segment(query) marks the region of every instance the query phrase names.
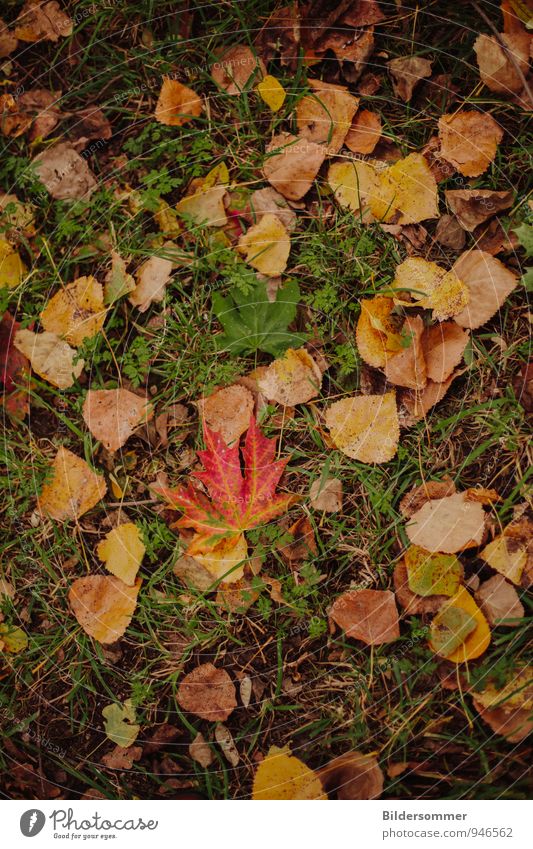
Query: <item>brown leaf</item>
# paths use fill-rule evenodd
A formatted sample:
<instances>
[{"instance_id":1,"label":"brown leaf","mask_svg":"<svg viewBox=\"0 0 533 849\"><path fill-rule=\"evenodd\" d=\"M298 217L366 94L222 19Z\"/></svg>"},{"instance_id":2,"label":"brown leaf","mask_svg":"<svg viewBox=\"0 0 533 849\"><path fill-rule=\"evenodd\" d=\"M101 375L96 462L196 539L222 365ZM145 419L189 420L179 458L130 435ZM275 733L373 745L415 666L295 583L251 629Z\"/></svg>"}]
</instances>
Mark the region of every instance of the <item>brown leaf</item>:
<instances>
[{"instance_id":1,"label":"brown leaf","mask_svg":"<svg viewBox=\"0 0 533 849\"><path fill-rule=\"evenodd\" d=\"M508 627L519 627L521 622L513 621L502 622L502 620L515 620L524 618L524 610L517 593L512 584L508 583L502 575L496 575L481 584L475 595L490 624L494 626L501 625Z\"/></svg>"},{"instance_id":2,"label":"brown leaf","mask_svg":"<svg viewBox=\"0 0 533 849\"><path fill-rule=\"evenodd\" d=\"M479 713L481 718L486 722L495 733L504 736L510 743L518 743L525 739L533 730L533 721L531 718L531 710L518 708L506 711L503 707L490 709L486 708L474 698L473 705Z\"/></svg>"},{"instance_id":3,"label":"brown leaf","mask_svg":"<svg viewBox=\"0 0 533 849\"><path fill-rule=\"evenodd\" d=\"M39 0L27 0L15 22L14 35L21 41L32 43L40 41L48 41L57 42L60 37L69 37L73 31L73 22L61 9L59 3L55 0L43 3Z\"/></svg>"},{"instance_id":4,"label":"brown leaf","mask_svg":"<svg viewBox=\"0 0 533 849\"><path fill-rule=\"evenodd\" d=\"M11 32L10 32L2 18L0 18L0 59L8 57L18 47L18 38Z\"/></svg>"},{"instance_id":5,"label":"brown leaf","mask_svg":"<svg viewBox=\"0 0 533 849\"><path fill-rule=\"evenodd\" d=\"M443 214L437 223L435 231L435 240L444 246L459 251L464 247L466 240L466 234L455 216L447 214Z\"/></svg>"},{"instance_id":6,"label":"brown leaf","mask_svg":"<svg viewBox=\"0 0 533 849\"><path fill-rule=\"evenodd\" d=\"M344 75L350 82L354 82L361 74L367 61L374 50L374 43L373 26L359 31L348 31L344 28L326 30L316 47L317 53L323 53L329 50L333 52L337 60L342 63L350 63L350 74L346 75L346 68L343 68Z\"/></svg>"},{"instance_id":7,"label":"brown leaf","mask_svg":"<svg viewBox=\"0 0 533 849\"><path fill-rule=\"evenodd\" d=\"M248 428L254 405L254 400L251 392L241 385L235 384L216 391L211 395L197 402L200 413L211 430L221 434L226 444L230 445L237 440Z\"/></svg>"},{"instance_id":8,"label":"brown leaf","mask_svg":"<svg viewBox=\"0 0 533 849\"><path fill-rule=\"evenodd\" d=\"M483 33L479 35L474 43L474 48L482 82L492 91L509 95L513 92L518 93L523 87L523 79L517 71L516 65L521 69L523 76L527 75L529 67L531 35L524 31L517 31L513 33L500 33L499 37L504 43L507 49L506 51L495 36ZM515 62L510 59L511 55Z\"/></svg>"},{"instance_id":9,"label":"brown leaf","mask_svg":"<svg viewBox=\"0 0 533 849\"><path fill-rule=\"evenodd\" d=\"M64 521L78 518L97 504L105 494L107 490L107 486L103 476L96 474L85 461L74 454L64 447L60 447L51 466L53 474L50 480L43 485L38 501L38 508L41 512L58 521Z\"/></svg>"},{"instance_id":10,"label":"brown leaf","mask_svg":"<svg viewBox=\"0 0 533 849\"><path fill-rule=\"evenodd\" d=\"M4 100L4 113L1 123L2 132L7 136L16 137L24 133L33 125L29 138L32 142L39 137L44 138L55 128L62 115L59 109L54 105L61 97L61 91L52 92L46 89L35 88L25 92L16 99L5 96L11 100Z\"/></svg>"},{"instance_id":11,"label":"brown leaf","mask_svg":"<svg viewBox=\"0 0 533 849\"><path fill-rule=\"evenodd\" d=\"M60 389L69 388L82 373L84 366L84 361L76 358L76 351L55 334L47 332L38 334L26 329L20 329L15 333L14 347L30 360L32 369L41 377Z\"/></svg>"},{"instance_id":12,"label":"brown leaf","mask_svg":"<svg viewBox=\"0 0 533 849\"><path fill-rule=\"evenodd\" d=\"M235 767L239 764L240 757L231 733L229 729L222 723L218 722L215 727L214 735L217 742L222 750L223 754L232 766Z\"/></svg>"},{"instance_id":13,"label":"brown leaf","mask_svg":"<svg viewBox=\"0 0 533 849\"><path fill-rule=\"evenodd\" d=\"M128 586L114 576L92 575L77 579L71 586L68 597L71 608L78 622L85 632L101 643L106 644L113 643L123 635L133 616L137 601L137 596L142 582L139 578L133 587Z\"/></svg>"},{"instance_id":14,"label":"brown leaf","mask_svg":"<svg viewBox=\"0 0 533 849\"><path fill-rule=\"evenodd\" d=\"M186 554L177 559L173 567L173 572L184 585L188 586L192 586L202 592L212 589L217 580L213 574L202 564L194 558Z\"/></svg>"},{"instance_id":15,"label":"brown leaf","mask_svg":"<svg viewBox=\"0 0 533 849\"><path fill-rule=\"evenodd\" d=\"M305 515L300 518L287 529L287 533L293 537L293 540L287 543L278 543L277 548L283 561L291 568L297 568L305 561L318 554L318 548L316 543L313 525L308 517Z\"/></svg>"},{"instance_id":16,"label":"brown leaf","mask_svg":"<svg viewBox=\"0 0 533 849\"><path fill-rule=\"evenodd\" d=\"M482 505L467 499L464 493L457 493L444 498L432 499L415 512L406 526L406 533L412 543L432 552L455 553L473 547L479 546L482 540L485 527L485 515Z\"/></svg>"},{"instance_id":17,"label":"brown leaf","mask_svg":"<svg viewBox=\"0 0 533 849\"><path fill-rule=\"evenodd\" d=\"M381 119L378 114L365 109L357 111L344 142L344 144L353 152L363 154L368 154L373 152L381 137L382 129Z\"/></svg>"},{"instance_id":18,"label":"brown leaf","mask_svg":"<svg viewBox=\"0 0 533 849\"><path fill-rule=\"evenodd\" d=\"M127 770L132 768L134 762L139 760L144 752L142 746L133 746L126 748L117 745L113 750L102 757L101 763L110 768L120 770Z\"/></svg>"},{"instance_id":19,"label":"brown leaf","mask_svg":"<svg viewBox=\"0 0 533 849\"><path fill-rule=\"evenodd\" d=\"M415 514L422 506L433 499L443 498L456 493L454 482L450 479L439 481L428 481L416 486L405 495L400 502L400 511L405 517L409 518Z\"/></svg>"},{"instance_id":20,"label":"brown leaf","mask_svg":"<svg viewBox=\"0 0 533 849\"><path fill-rule=\"evenodd\" d=\"M309 85L313 89L313 93L302 98L298 103L296 110L296 121L300 136L318 144L326 144L328 156L335 155L340 149L351 126L353 118L358 107L359 100L345 90L340 87L329 86L318 80L308 80Z\"/></svg>"},{"instance_id":21,"label":"brown leaf","mask_svg":"<svg viewBox=\"0 0 533 849\"><path fill-rule=\"evenodd\" d=\"M360 640L369 645L378 645L396 640L400 636L398 615L393 592L363 589L347 591L336 599L330 611L330 617L337 625L343 629L347 637Z\"/></svg>"},{"instance_id":22,"label":"brown leaf","mask_svg":"<svg viewBox=\"0 0 533 849\"><path fill-rule=\"evenodd\" d=\"M206 663L197 667L183 678L180 683L177 694L178 704L186 711L208 721L217 722L225 721L237 706L236 693L234 685L228 673L223 669L217 669L212 663Z\"/></svg>"},{"instance_id":23,"label":"brown leaf","mask_svg":"<svg viewBox=\"0 0 533 849\"><path fill-rule=\"evenodd\" d=\"M335 795L337 799L346 800L367 800L380 798L383 788L384 776L375 757L352 751L334 759L317 771L318 775L327 793Z\"/></svg>"},{"instance_id":24,"label":"brown leaf","mask_svg":"<svg viewBox=\"0 0 533 849\"><path fill-rule=\"evenodd\" d=\"M376 23L380 23L385 17L376 0L351 0L346 10L342 15L340 22L346 26L357 27L369 26Z\"/></svg>"},{"instance_id":25,"label":"brown leaf","mask_svg":"<svg viewBox=\"0 0 533 849\"><path fill-rule=\"evenodd\" d=\"M263 168L264 176L273 187L289 200L300 200L309 190L326 156L326 150L324 146L287 133L280 133L273 138L267 148Z\"/></svg>"},{"instance_id":26,"label":"brown leaf","mask_svg":"<svg viewBox=\"0 0 533 849\"><path fill-rule=\"evenodd\" d=\"M441 155L465 176L472 177L478 176L483 173L494 159L498 145L503 137L503 130L490 114L471 110L443 116L439 119L439 135L441 143Z\"/></svg>"},{"instance_id":27,"label":"brown leaf","mask_svg":"<svg viewBox=\"0 0 533 849\"><path fill-rule=\"evenodd\" d=\"M463 190L445 190L445 198L450 208L455 214L459 222L464 229L471 232L480 224L499 212L512 206L514 199L514 191L498 191L478 189L467 189Z\"/></svg>"},{"instance_id":28,"label":"brown leaf","mask_svg":"<svg viewBox=\"0 0 533 849\"><path fill-rule=\"evenodd\" d=\"M124 445L135 429L140 423L150 420L153 416L153 411L147 399L124 389L115 389L111 390L88 390L83 407L83 418L92 435L110 451L115 451Z\"/></svg>"},{"instance_id":29,"label":"brown leaf","mask_svg":"<svg viewBox=\"0 0 533 849\"><path fill-rule=\"evenodd\" d=\"M192 90L178 81L165 76L155 110L155 119L160 123L170 126L181 126L201 115L203 108L200 97Z\"/></svg>"},{"instance_id":30,"label":"brown leaf","mask_svg":"<svg viewBox=\"0 0 533 849\"><path fill-rule=\"evenodd\" d=\"M518 401L526 412L533 412L533 359L528 362L523 364L519 372L513 377L512 384L516 397Z\"/></svg>"},{"instance_id":31,"label":"brown leaf","mask_svg":"<svg viewBox=\"0 0 533 849\"><path fill-rule=\"evenodd\" d=\"M437 383L441 383L447 380L461 361L470 337L469 333L461 328L453 321L445 321L427 328L424 332L421 342L426 364L428 378Z\"/></svg>"},{"instance_id":32,"label":"brown leaf","mask_svg":"<svg viewBox=\"0 0 533 849\"><path fill-rule=\"evenodd\" d=\"M253 223L259 221L263 215L272 214L276 216L284 226L288 232L292 231L295 227L297 223L297 217L296 213L289 205L286 199L278 192L271 186L252 192L249 198L249 206Z\"/></svg>"},{"instance_id":33,"label":"brown leaf","mask_svg":"<svg viewBox=\"0 0 533 849\"><path fill-rule=\"evenodd\" d=\"M175 726L165 723L155 727L152 732L143 742L143 749L145 755L157 752L178 738L182 733L180 729Z\"/></svg>"},{"instance_id":34,"label":"brown leaf","mask_svg":"<svg viewBox=\"0 0 533 849\"><path fill-rule=\"evenodd\" d=\"M283 356L273 361L258 381L258 385L261 392L269 401L274 401L285 406L291 406L306 403L319 395L322 378L322 373L315 361L304 348L298 349L289 348Z\"/></svg>"},{"instance_id":35,"label":"brown leaf","mask_svg":"<svg viewBox=\"0 0 533 849\"><path fill-rule=\"evenodd\" d=\"M53 198L59 200L88 199L97 187L97 182L85 159L80 156L69 142L61 142L50 147L36 157L33 161L34 170L40 180Z\"/></svg>"},{"instance_id":36,"label":"brown leaf","mask_svg":"<svg viewBox=\"0 0 533 849\"><path fill-rule=\"evenodd\" d=\"M222 51L215 62L211 67L211 75L216 84L228 94L233 96L237 96L257 82L267 73L263 61L253 53L247 45L235 45Z\"/></svg>"},{"instance_id":37,"label":"brown leaf","mask_svg":"<svg viewBox=\"0 0 533 849\"><path fill-rule=\"evenodd\" d=\"M397 602L405 611L405 615L435 614L447 600L447 596L443 595L436 595L424 597L412 592L409 587L407 570L403 558L396 566L393 573L394 590Z\"/></svg>"},{"instance_id":38,"label":"brown leaf","mask_svg":"<svg viewBox=\"0 0 533 849\"><path fill-rule=\"evenodd\" d=\"M438 383L429 379L424 389L420 391L406 390L401 394L400 399L399 419L402 427L409 427L424 419L429 411L439 402L443 399L455 378L463 374L464 370L458 369L446 380Z\"/></svg>"},{"instance_id":39,"label":"brown leaf","mask_svg":"<svg viewBox=\"0 0 533 849\"><path fill-rule=\"evenodd\" d=\"M141 313L146 311L152 303L163 301L166 287L171 278L172 268L171 260L158 256L152 256L139 267L135 274L136 286L127 299L133 306L137 306Z\"/></svg>"},{"instance_id":40,"label":"brown leaf","mask_svg":"<svg viewBox=\"0 0 533 849\"><path fill-rule=\"evenodd\" d=\"M420 316L406 318L402 330L402 334L410 339L410 344L388 358L384 370L388 381L395 385L415 389L423 389L427 383L426 364L421 340L424 332L424 323Z\"/></svg>"},{"instance_id":41,"label":"brown leaf","mask_svg":"<svg viewBox=\"0 0 533 849\"><path fill-rule=\"evenodd\" d=\"M409 102L412 97L414 89L418 82L422 79L431 76L432 64L429 60L419 56L410 56L408 57L402 57L391 60L387 64L393 79L393 89L396 96L400 98L403 102Z\"/></svg>"},{"instance_id":42,"label":"brown leaf","mask_svg":"<svg viewBox=\"0 0 533 849\"><path fill-rule=\"evenodd\" d=\"M454 320L463 328L477 329L485 324L499 309L517 285L517 275L497 259L484 251L472 250L463 253L452 267L456 274L467 286L469 293L469 301L466 307L459 313L454 316Z\"/></svg>"},{"instance_id":43,"label":"brown leaf","mask_svg":"<svg viewBox=\"0 0 533 849\"><path fill-rule=\"evenodd\" d=\"M309 494L311 506L316 510L331 513L339 512L342 508L343 504L343 486L341 480L331 477L324 480L320 477L314 481L311 485Z\"/></svg>"},{"instance_id":44,"label":"brown leaf","mask_svg":"<svg viewBox=\"0 0 533 849\"><path fill-rule=\"evenodd\" d=\"M199 732L191 743L188 748L189 754L193 760L194 760L201 765L203 769L206 769L213 763L214 757L212 750L202 734Z\"/></svg>"}]
</instances>

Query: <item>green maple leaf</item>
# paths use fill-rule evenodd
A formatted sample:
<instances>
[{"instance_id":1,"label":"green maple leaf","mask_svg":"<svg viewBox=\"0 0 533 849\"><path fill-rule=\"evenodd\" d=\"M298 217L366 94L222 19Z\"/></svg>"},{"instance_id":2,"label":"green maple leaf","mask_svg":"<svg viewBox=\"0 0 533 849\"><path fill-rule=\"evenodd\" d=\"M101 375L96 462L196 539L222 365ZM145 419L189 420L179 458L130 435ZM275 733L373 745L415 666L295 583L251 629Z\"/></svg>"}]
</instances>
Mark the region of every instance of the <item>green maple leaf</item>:
<instances>
[{"instance_id":1,"label":"green maple leaf","mask_svg":"<svg viewBox=\"0 0 533 849\"><path fill-rule=\"evenodd\" d=\"M517 227L513 231L516 235L521 245L524 249L527 257L533 256L533 226L524 222Z\"/></svg>"},{"instance_id":2,"label":"green maple leaf","mask_svg":"<svg viewBox=\"0 0 533 849\"><path fill-rule=\"evenodd\" d=\"M258 349L277 357L290 347L299 347L306 340L306 334L290 332L287 328L294 319L300 297L300 290L296 281L290 280L278 290L274 303L268 300L265 283L260 281L249 291L245 294L237 288L233 289L226 298L215 292L212 300L214 312L224 329L224 333L217 337L217 347L221 350L226 350L235 355L253 353Z\"/></svg>"}]
</instances>

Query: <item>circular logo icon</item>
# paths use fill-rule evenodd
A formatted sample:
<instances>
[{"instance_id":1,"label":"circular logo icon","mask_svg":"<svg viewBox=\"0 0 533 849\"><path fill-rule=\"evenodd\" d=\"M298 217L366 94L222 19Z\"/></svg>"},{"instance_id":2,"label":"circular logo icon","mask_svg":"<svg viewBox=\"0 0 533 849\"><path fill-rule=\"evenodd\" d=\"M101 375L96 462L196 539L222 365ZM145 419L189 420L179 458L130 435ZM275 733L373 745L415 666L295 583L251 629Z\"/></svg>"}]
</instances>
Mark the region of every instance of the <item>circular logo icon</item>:
<instances>
[{"instance_id":1,"label":"circular logo icon","mask_svg":"<svg viewBox=\"0 0 533 849\"><path fill-rule=\"evenodd\" d=\"M23 813L20 819L20 829L23 835L27 837L33 837L40 833L44 826L46 821L45 815L41 810L35 809L30 809Z\"/></svg>"}]
</instances>

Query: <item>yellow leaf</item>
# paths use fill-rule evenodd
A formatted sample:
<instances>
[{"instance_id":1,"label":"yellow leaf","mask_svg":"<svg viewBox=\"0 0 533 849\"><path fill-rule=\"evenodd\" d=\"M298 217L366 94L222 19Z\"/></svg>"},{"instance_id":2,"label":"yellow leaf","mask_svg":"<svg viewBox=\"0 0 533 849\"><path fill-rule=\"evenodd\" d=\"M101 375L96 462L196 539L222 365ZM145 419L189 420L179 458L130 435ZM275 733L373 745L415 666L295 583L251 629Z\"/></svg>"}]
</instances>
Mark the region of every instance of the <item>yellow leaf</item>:
<instances>
[{"instance_id":1,"label":"yellow leaf","mask_svg":"<svg viewBox=\"0 0 533 849\"><path fill-rule=\"evenodd\" d=\"M266 213L258 223L250 227L247 232L239 238L238 249L244 255L247 262L258 271L270 277L277 277L285 270L290 251L290 238L283 224L274 214Z\"/></svg>"},{"instance_id":2,"label":"yellow leaf","mask_svg":"<svg viewBox=\"0 0 533 849\"><path fill-rule=\"evenodd\" d=\"M273 112L277 112L282 106L286 97L286 93L283 87L275 77L267 75L257 85L256 89L262 99L271 110Z\"/></svg>"},{"instance_id":3,"label":"yellow leaf","mask_svg":"<svg viewBox=\"0 0 533 849\"><path fill-rule=\"evenodd\" d=\"M60 447L52 464L52 479L44 484L38 500L38 507L40 511L54 519L61 521L78 518L96 505L105 494L107 489L106 483L103 476L96 474L85 461L74 454L64 447Z\"/></svg>"},{"instance_id":4,"label":"yellow leaf","mask_svg":"<svg viewBox=\"0 0 533 849\"><path fill-rule=\"evenodd\" d=\"M333 441L337 448L348 456L365 463L383 463L392 459L396 453L399 440L399 425L396 404L395 392L390 392L380 396L374 395L359 396L343 399L331 405L327 410L325 420Z\"/></svg>"},{"instance_id":5,"label":"yellow leaf","mask_svg":"<svg viewBox=\"0 0 533 849\"><path fill-rule=\"evenodd\" d=\"M66 342L53 333L45 332L38 334L26 329L17 330L14 341L14 346L29 359L33 370L41 377L60 389L69 388L80 375L84 367L84 360L76 359L76 351Z\"/></svg>"},{"instance_id":6,"label":"yellow leaf","mask_svg":"<svg viewBox=\"0 0 533 849\"><path fill-rule=\"evenodd\" d=\"M327 155L333 155L338 153L351 126L353 118L358 106L359 100L343 88L318 81L310 80L309 83L314 90L312 94L306 96L299 101L296 111L296 118L299 135L313 143L324 144Z\"/></svg>"},{"instance_id":7,"label":"yellow leaf","mask_svg":"<svg viewBox=\"0 0 533 849\"><path fill-rule=\"evenodd\" d=\"M155 117L157 122L170 126L181 126L200 116L203 109L202 103L198 95L188 87L175 80L165 76L155 110Z\"/></svg>"},{"instance_id":8,"label":"yellow leaf","mask_svg":"<svg viewBox=\"0 0 533 849\"><path fill-rule=\"evenodd\" d=\"M233 583L241 579L244 574L244 564L247 558L248 548L244 534L240 533L222 540L206 552L202 551L201 544L195 546L194 540L187 550L187 555L191 556L213 576L214 580L222 580L226 583Z\"/></svg>"},{"instance_id":9,"label":"yellow leaf","mask_svg":"<svg viewBox=\"0 0 533 849\"><path fill-rule=\"evenodd\" d=\"M19 254L13 248L9 242L0 237L0 288L6 287L10 289L16 288L24 279L28 272Z\"/></svg>"},{"instance_id":10,"label":"yellow leaf","mask_svg":"<svg viewBox=\"0 0 533 849\"><path fill-rule=\"evenodd\" d=\"M432 623L432 629L438 627L439 619L446 615L446 611L450 608L457 608L475 621L475 628L469 633L461 644L450 652L442 655L452 662L459 663L474 659L482 655L490 645L491 634L489 626L485 617L476 603L464 587L460 587L456 594L445 603L435 618ZM430 638L430 647L435 650L433 645Z\"/></svg>"},{"instance_id":11,"label":"yellow leaf","mask_svg":"<svg viewBox=\"0 0 533 849\"><path fill-rule=\"evenodd\" d=\"M412 592L422 596L441 595L454 596L463 577L463 568L458 558L452 555L430 552L418 546L410 546L404 554L404 563L407 571L409 588Z\"/></svg>"},{"instance_id":12,"label":"yellow leaf","mask_svg":"<svg viewBox=\"0 0 533 849\"><path fill-rule=\"evenodd\" d=\"M356 212L368 205L372 196L377 190L380 179L378 170L372 165L364 161L355 160L348 162L335 162L330 166L328 174L328 183L340 205Z\"/></svg>"},{"instance_id":13,"label":"yellow leaf","mask_svg":"<svg viewBox=\"0 0 533 849\"><path fill-rule=\"evenodd\" d=\"M393 283L393 289L408 290L415 302L411 305L433 310L433 318L441 321L460 313L469 302L469 294L467 286L457 276L454 271L447 271L436 263L424 259L420 257L410 257L397 266ZM401 301L404 306L409 306L409 303Z\"/></svg>"},{"instance_id":14,"label":"yellow leaf","mask_svg":"<svg viewBox=\"0 0 533 849\"><path fill-rule=\"evenodd\" d=\"M223 227L227 222L227 218L224 200L226 193L226 187L223 185L214 185L206 188L202 187L194 193L184 197L176 205L177 215L190 217L197 224L202 224L215 227Z\"/></svg>"},{"instance_id":15,"label":"yellow leaf","mask_svg":"<svg viewBox=\"0 0 533 849\"><path fill-rule=\"evenodd\" d=\"M410 224L438 217L438 195L436 181L423 154L413 153L394 164L381 173L378 188L369 196L369 205L372 213L377 219L398 224Z\"/></svg>"},{"instance_id":16,"label":"yellow leaf","mask_svg":"<svg viewBox=\"0 0 533 849\"><path fill-rule=\"evenodd\" d=\"M479 556L492 568L513 583L519 585L521 580L522 574L527 561L527 550L521 545L519 541L504 535L500 535L490 542L481 552Z\"/></svg>"},{"instance_id":17,"label":"yellow leaf","mask_svg":"<svg viewBox=\"0 0 533 849\"><path fill-rule=\"evenodd\" d=\"M77 580L71 586L68 597L71 608L78 622L85 632L101 643L108 644L115 642L123 635L131 620L137 603L137 596L142 582L139 578L132 588L114 576L100 575L91 575Z\"/></svg>"},{"instance_id":18,"label":"yellow leaf","mask_svg":"<svg viewBox=\"0 0 533 849\"><path fill-rule=\"evenodd\" d=\"M322 381L322 374L317 364L304 348L298 349L289 348L283 356L273 361L258 380L259 389L269 401L274 401L285 406L292 406L307 402L319 394Z\"/></svg>"},{"instance_id":19,"label":"yellow leaf","mask_svg":"<svg viewBox=\"0 0 533 849\"><path fill-rule=\"evenodd\" d=\"M28 646L28 638L24 631L19 627L2 622L0 625L0 649L13 654L23 651Z\"/></svg>"},{"instance_id":20,"label":"yellow leaf","mask_svg":"<svg viewBox=\"0 0 533 849\"><path fill-rule=\"evenodd\" d=\"M101 329L104 323L106 312L103 297L103 287L91 276L77 278L73 283L66 286L52 297L41 314L41 322L44 329L63 338L70 344L76 347L82 344L85 339L95 336Z\"/></svg>"},{"instance_id":21,"label":"yellow leaf","mask_svg":"<svg viewBox=\"0 0 533 849\"><path fill-rule=\"evenodd\" d=\"M137 737L141 727L135 723L136 718L134 706L131 699L127 699L123 704L111 704L106 706L102 711L106 736L117 745L123 748L130 747Z\"/></svg>"},{"instance_id":22,"label":"yellow leaf","mask_svg":"<svg viewBox=\"0 0 533 849\"><path fill-rule=\"evenodd\" d=\"M473 693L477 702L487 709L500 707L506 710L520 709L533 710L533 666L525 666L515 670L506 684L500 690L490 681L482 691Z\"/></svg>"},{"instance_id":23,"label":"yellow leaf","mask_svg":"<svg viewBox=\"0 0 533 849\"><path fill-rule=\"evenodd\" d=\"M401 334L397 332L391 318L394 307L394 301L387 297L378 296L360 302L361 311L356 330L356 341L360 356L368 364L374 367L383 367L386 363L390 356L402 349L402 339Z\"/></svg>"},{"instance_id":24,"label":"yellow leaf","mask_svg":"<svg viewBox=\"0 0 533 849\"><path fill-rule=\"evenodd\" d=\"M138 528L135 524L130 522L113 529L106 536L97 546L97 554L100 560L105 563L107 570L119 578L126 584L130 586L134 585L136 576L145 553L145 548Z\"/></svg>"},{"instance_id":25,"label":"yellow leaf","mask_svg":"<svg viewBox=\"0 0 533 849\"><path fill-rule=\"evenodd\" d=\"M210 170L202 182L202 188L205 189L210 188L216 185L229 185L229 173L228 168L225 162L220 162L215 167Z\"/></svg>"},{"instance_id":26,"label":"yellow leaf","mask_svg":"<svg viewBox=\"0 0 533 849\"><path fill-rule=\"evenodd\" d=\"M273 746L257 769L254 779L252 796L253 800L326 800L327 796L324 791L322 784L315 772L308 767L291 753L288 747L280 748Z\"/></svg>"}]
</instances>

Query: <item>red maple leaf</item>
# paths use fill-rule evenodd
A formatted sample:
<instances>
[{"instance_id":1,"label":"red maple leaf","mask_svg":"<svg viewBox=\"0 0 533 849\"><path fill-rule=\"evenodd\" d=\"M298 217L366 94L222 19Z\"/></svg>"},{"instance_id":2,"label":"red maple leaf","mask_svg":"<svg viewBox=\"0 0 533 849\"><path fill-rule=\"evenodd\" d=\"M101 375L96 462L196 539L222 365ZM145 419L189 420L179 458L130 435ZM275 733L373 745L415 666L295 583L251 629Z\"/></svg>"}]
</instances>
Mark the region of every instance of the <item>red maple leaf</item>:
<instances>
[{"instance_id":1,"label":"red maple leaf","mask_svg":"<svg viewBox=\"0 0 533 849\"><path fill-rule=\"evenodd\" d=\"M191 475L203 483L209 493L209 497L192 484L171 489L158 485L153 489L164 498L171 508L183 511L183 516L173 525L178 528L193 528L198 535L193 542L195 549L211 550L223 537L240 533L268 522L285 512L298 498L293 494L276 494L275 490L289 458L274 460L277 440L265 438L252 415L242 450L237 443L229 448L219 433L212 431L204 422L204 437L206 448L197 453L205 470Z\"/></svg>"}]
</instances>

